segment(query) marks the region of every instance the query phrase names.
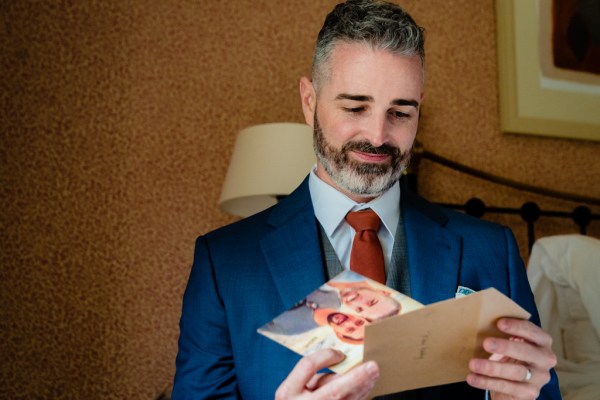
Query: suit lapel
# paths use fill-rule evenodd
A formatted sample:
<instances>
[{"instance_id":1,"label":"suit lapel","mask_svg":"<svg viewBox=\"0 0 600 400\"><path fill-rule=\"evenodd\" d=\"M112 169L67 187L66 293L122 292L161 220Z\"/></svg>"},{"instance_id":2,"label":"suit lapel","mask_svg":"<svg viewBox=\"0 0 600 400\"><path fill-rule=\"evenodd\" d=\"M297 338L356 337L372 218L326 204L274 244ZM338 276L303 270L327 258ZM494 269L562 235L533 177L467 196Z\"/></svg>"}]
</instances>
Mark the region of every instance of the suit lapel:
<instances>
[{"instance_id":1,"label":"suit lapel","mask_svg":"<svg viewBox=\"0 0 600 400\"><path fill-rule=\"evenodd\" d=\"M458 283L461 248L461 237L446 227L448 217L428 202L403 189L402 196L402 210L406 234L407 252L411 292L411 296L424 304L428 304L454 297Z\"/></svg>"},{"instance_id":2,"label":"suit lapel","mask_svg":"<svg viewBox=\"0 0 600 400\"><path fill-rule=\"evenodd\" d=\"M261 240L261 247L279 294L283 301L285 308L289 308L315 290L326 281L316 222L308 188L307 179L300 186L300 187L277 205L273 210L269 218L269 222L275 229Z\"/></svg>"},{"instance_id":3,"label":"suit lapel","mask_svg":"<svg viewBox=\"0 0 600 400\"><path fill-rule=\"evenodd\" d=\"M286 310L327 281L321 253L317 225L310 197L307 178L295 191L273 208L268 222L275 228L261 240L261 247L278 291ZM405 228L408 264L411 292L411 296L424 304L428 304L454 297L458 283L462 238L446 227L448 219L439 209L405 189L402 193L402 216Z\"/></svg>"}]
</instances>

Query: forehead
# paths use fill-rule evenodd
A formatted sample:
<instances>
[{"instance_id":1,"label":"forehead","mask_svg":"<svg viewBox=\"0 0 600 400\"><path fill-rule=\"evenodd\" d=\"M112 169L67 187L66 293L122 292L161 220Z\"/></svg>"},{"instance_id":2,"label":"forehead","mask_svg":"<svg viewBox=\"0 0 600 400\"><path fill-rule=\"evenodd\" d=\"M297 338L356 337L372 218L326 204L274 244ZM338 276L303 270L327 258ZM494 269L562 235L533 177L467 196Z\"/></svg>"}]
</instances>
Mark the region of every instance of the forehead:
<instances>
[{"instance_id":1,"label":"forehead","mask_svg":"<svg viewBox=\"0 0 600 400\"><path fill-rule=\"evenodd\" d=\"M372 95L379 91L381 95L386 94L386 88L389 95L395 93L394 97L401 96L421 97L423 85L423 71L421 61L418 56L407 56L394 53L382 49L374 48L368 44L340 42L333 49L327 64L328 72L328 78L323 85L323 89L335 92L343 92Z\"/></svg>"}]
</instances>

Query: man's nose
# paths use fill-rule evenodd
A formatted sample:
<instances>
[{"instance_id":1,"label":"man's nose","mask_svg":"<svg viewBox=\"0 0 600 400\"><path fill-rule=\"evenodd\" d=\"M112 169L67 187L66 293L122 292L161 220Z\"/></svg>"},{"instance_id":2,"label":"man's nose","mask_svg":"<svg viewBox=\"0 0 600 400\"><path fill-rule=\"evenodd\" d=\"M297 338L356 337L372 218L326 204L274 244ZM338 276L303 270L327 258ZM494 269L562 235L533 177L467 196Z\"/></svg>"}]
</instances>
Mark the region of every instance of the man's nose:
<instances>
[{"instance_id":1,"label":"man's nose","mask_svg":"<svg viewBox=\"0 0 600 400\"><path fill-rule=\"evenodd\" d=\"M366 134L367 136L367 140L375 147L379 147L387 142L388 138L387 129L387 121L385 117L386 116L372 115L370 119Z\"/></svg>"}]
</instances>

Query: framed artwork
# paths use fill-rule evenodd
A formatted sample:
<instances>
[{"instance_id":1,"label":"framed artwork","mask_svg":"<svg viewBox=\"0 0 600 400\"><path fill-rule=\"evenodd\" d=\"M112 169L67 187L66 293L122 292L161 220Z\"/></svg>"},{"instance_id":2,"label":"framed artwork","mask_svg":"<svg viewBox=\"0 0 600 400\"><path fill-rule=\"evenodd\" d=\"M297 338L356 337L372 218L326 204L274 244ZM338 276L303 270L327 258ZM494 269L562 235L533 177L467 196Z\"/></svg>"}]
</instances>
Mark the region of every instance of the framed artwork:
<instances>
[{"instance_id":1,"label":"framed artwork","mask_svg":"<svg viewBox=\"0 0 600 400\"><path fill-rule=\"evenodd\" d=\"M589 140L600 140L600 3L586 0L496 0L498 60L501 128L506 132Z\"/></svg>"}]
</instances>

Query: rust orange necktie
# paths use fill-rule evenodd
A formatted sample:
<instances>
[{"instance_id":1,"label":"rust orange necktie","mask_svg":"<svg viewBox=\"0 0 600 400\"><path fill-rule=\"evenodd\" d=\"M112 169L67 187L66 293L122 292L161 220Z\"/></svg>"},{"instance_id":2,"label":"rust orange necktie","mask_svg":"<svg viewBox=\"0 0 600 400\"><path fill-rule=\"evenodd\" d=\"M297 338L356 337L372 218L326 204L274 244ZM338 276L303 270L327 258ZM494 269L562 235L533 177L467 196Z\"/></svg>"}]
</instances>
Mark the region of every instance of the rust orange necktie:
<instances>
[{"instance_id":1,"label":"rust orange necktie","mask_svg":"<svg viewBox=\"0 0 600 400\"><path fill-rule=\"evenodd\" d=\"M350 269L355 272L381 283L385 284L385 268L383 252L377 233L382 221L373 210L369 209L368 210L351 212L347 214L345 218L349 225L356 231L351 250L350 261Z\"/></svg>"}]
</instances>

